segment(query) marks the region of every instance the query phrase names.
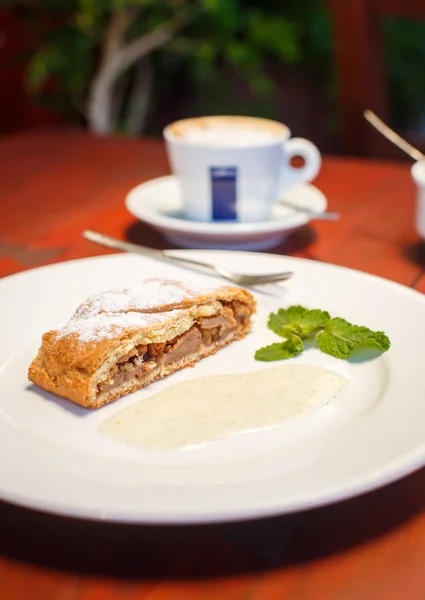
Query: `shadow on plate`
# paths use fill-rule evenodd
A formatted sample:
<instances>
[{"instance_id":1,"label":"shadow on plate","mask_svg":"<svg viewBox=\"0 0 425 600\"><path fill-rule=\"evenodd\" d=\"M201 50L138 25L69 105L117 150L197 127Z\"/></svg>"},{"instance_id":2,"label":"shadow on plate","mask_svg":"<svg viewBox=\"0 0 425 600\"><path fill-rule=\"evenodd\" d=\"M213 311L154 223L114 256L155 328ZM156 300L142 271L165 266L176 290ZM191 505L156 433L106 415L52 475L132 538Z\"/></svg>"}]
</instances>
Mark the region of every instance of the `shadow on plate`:
<instances>
[{"instance_id":1,"label":"shadow on plate","mask_svg":"<svg viewBox=\"0 0 425 600\"><path fill-rule=\"evenodd\" d=\"M47 402L51 402L57 405L62 409L75 415L79 417L83 417L87 416L92 413L91 409L88 409L68 400L55 395L40 388L34 384L29 384L26 386L26 390L30 391L40 396L43 400Z\"/></svg>"},{"instance_id":2,"label":"shadow on plate","mask_svg":"<svg viewBox=\"0 0 425 600\"><path fill-rule=\"evenodd\" d=\"M355 364L357 363L370 362L379 358L382 356L382 352L376 348L372 348L360 347L353 350L351 355L347 359L348 362Z\"/></svg>"},{"instance_id":3,"label":"shadow on plate","mask_svg":"<svg viewBox=\"0 0 425 600\"><path fill-rule=\"evenodd\" d=\"M354 546L363 545L404 525L425 509L425 499L417 492L425 487L425 468L404 480L358 498L295 515L229 524L188 526L154 526L126 525L78 520L39 513L0 502L0 517L2 524L0 553L10 559L83 575L104 576L127 580L203 580L232 575L267 571L275 568L308 563L319 558L347 552Z\"/></svg>"}]
</instances>

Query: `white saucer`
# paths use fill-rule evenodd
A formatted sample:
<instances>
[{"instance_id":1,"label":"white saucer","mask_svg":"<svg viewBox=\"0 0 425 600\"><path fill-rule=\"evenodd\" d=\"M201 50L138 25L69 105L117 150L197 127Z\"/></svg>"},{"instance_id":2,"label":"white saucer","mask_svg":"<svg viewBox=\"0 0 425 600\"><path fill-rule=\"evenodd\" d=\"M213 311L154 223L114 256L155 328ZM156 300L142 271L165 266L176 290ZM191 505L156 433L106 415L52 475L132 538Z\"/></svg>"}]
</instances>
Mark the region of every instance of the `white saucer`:
<instances>
[{"instance_id":1,"label":"white saucer","mask_svg":"<svg viewBox=\"0 0 425 600\"><path fill-rule=\"evenodd\" d=\"M174 245L187 248L201 248L243 250L264 250L276 246L286 239L291 232L309 222L310 218L306 213L277 204L274 208L271 220L252 223L206 222L192 221L184 218L179 184L176 176L165 176L148 181L133 188L126 197L126 207L132 214L158 231ZM292 204L308 208L317 212L325 212L327 205L327 201L323 193L311 184L297 184L286 191L284 196L286 200Z\"/></svg>"}]
</instances>

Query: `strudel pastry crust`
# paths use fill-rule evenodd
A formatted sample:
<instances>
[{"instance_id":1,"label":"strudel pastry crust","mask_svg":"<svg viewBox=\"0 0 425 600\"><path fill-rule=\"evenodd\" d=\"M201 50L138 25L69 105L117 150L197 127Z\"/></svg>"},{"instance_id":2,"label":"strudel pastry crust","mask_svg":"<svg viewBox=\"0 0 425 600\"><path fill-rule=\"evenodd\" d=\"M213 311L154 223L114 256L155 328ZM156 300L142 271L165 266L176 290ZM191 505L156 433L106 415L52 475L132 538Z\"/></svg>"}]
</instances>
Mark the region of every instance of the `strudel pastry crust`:
<instances>
[{"instance_id":1,"label":"strudel pastry crust","mask_svg":"<svg viewBox=\"0 0 425 600\"><path fill-rule=\"evenodd\" d=\"M89 298L78 308L69 322L63 328L45 333L38 354L29 368L29 379L42 388L89 408L97 408L185 367L192 366L200 359L214 353L223 346L246 335L251 326L251 317L255 310L255 299L247 290L228 286L206 289L175 281L148 280L130 289L112 290Z\"/></svg>"}]
</instances>

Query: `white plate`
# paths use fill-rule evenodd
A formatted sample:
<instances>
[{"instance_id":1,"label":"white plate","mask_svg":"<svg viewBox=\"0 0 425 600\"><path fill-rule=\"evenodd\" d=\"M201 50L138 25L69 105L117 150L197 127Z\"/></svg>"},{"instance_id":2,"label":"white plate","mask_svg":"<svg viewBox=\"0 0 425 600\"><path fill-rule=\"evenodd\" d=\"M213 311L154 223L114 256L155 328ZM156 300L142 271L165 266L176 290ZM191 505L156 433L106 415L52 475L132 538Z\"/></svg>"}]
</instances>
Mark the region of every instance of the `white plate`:
<instances>
[{"instance_id":1,"label":"white plate","mask_svg":"<svg viewBox=\"0 0 425 600\"><path fill-rule=\"evenodd\" d=\"M30 271L0 281L0 312L2 339L0 359L0 497L11 502L61 514L116 521L174 523L219 521L286 513L332 502L371 490L410 472L425 464L425 381L423 365L424 350L425 297L407 288L360 272L315 262L273 255L204 251L178 251L180 255L207 260L241 270L259 271L294 270L295 276L287 283L256 294L259 306L252 334L200 362L194 369L185 370L94 412L40 391L26 380L27 367L38 349L41 333L64 323L75 309L89 294L134 281L137 277L162 276L212 281L212 278L134 255L117 255L71 262ZM345 375L350 381L343 400L269 430L245 433L201 448L163 453L137 450L101 436L96 429L102 420L122 408L183 379L204 374L242 372L275 367L277 363L261 364L252 359L255 349L276 338L266 327L268 311L295 303L326 309L355 323L387 332L393 342L390 351L378 358L364 362L338 360L311 349L293 361L326 367Z\"/></svg>"},{"instance_id":2,"label":"white plate","mask_svg":"<svg viewBox=\"0 0 425 600\"><path fill-rule=\"evenodd\" d=\"M201 222L188 220L183 217L180 189L177 178L173 176L165 176L139 185L129 192L126 199L126 206L133 215L145 222L164 235L169 241L175 245L187 248L204 248L242 250L265 250L276 246L284 241L293 231L309 222L310 218L303 212L278 204L274 207L271 219L267 221L251 223ZM311 184L298 184L285 191L284 198L292 204L318 212L325 212L327 205L327 200L321 191Z\"/></svg>"}]
</instances>

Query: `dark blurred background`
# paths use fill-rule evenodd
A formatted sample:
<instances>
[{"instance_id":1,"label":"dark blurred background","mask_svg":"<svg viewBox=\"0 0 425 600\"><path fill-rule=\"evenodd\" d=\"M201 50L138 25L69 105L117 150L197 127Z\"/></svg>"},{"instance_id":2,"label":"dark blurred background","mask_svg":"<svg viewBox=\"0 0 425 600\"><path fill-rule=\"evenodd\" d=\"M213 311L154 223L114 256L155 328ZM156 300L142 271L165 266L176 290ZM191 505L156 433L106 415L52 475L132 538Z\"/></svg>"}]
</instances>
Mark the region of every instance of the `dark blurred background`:
<instances>
[{"instance_id":1,"label":"dark blurred background","mask_svg":"<svg viewBox=\"0 0 425 600\"><path fill-rule=\"evenodd\" d=\"M369 107L423 150L425 146L425 0L43 0L0 0L0 136L35 127L58 126L86 128L96 134L159 136L165 124L181 117L209 114L242 114L269 117L286 122L295 135L309 137L325 152L402 158L400 154L371 130L361 113Z\"/></svg>"}]
</instances>

